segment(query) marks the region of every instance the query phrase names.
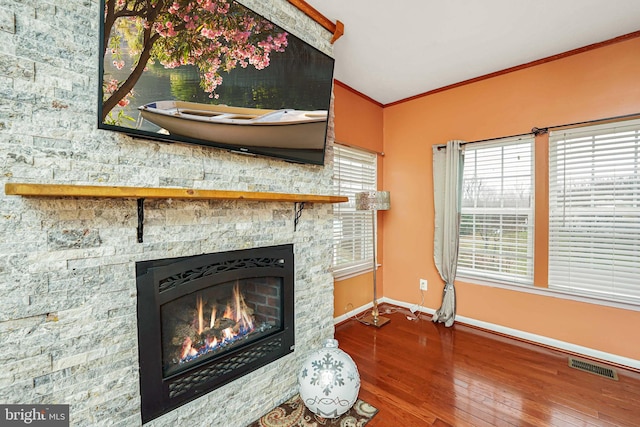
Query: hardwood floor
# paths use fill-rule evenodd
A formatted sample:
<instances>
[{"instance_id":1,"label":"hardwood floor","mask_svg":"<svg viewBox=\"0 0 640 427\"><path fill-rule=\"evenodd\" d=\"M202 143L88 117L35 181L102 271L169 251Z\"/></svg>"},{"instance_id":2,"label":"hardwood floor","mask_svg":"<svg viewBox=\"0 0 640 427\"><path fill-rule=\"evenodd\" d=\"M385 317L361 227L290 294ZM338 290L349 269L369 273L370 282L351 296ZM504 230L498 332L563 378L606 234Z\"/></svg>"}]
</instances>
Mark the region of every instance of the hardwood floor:
<instances>
[{"instance_id":1,"label":"hardwood floor","mask_svg":"<svg viewBox=\"0 0 640 427\"><path fill-rule=\"evenodd\" d=\"M567 354L500 336L457 323L451 328L432 323L428 315L417 321L408 321L405 309L383 316L391 318L391 322L378 329L352 319L336 326L335 338L339 341L339 347L353 358L358 367L361 378L360 397L380 410L366 427L463 426L640 426L640 373L617 368L618 381L568 367Z\"/></svg>"}]
</instances>

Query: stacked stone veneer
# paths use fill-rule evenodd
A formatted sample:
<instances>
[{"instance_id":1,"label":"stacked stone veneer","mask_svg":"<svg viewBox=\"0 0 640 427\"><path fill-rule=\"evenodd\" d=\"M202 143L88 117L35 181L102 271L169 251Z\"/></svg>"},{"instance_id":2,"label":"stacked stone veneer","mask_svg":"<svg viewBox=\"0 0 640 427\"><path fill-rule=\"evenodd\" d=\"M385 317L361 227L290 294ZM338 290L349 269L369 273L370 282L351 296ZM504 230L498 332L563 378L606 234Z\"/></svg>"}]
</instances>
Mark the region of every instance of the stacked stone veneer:
<instances>
[{"instance_id":1,"label":"stacked stone veneer","mask_svg":"<svg viewBox=\"0 0 640 427\"><path fill-rule=\"evenodd\" d=\"M297 391L296 373L306 355L333 334L331 258L332 205L307 204L295 233L293 203L226 201L146 200L144 243L136 243L136 200L114 199L27 198L4 195L4 182L17 182L195 188L300 193L331 194L332 153L330 148L324 167L292 164L278 160L237 155L211 148L145 141L97 129L97 88L100 9L98 0L4 0L0 1L0 203L0 402L22 404L70 404L71 426L133 426L141 424L138 367L135 266L136 261L291 243L295 253L295 352L149 423L154 426L203 425L232 427L245 425ZM247 0L243 3L330 55L330 35L284 0Z\"/></svg>"}]
</instances>

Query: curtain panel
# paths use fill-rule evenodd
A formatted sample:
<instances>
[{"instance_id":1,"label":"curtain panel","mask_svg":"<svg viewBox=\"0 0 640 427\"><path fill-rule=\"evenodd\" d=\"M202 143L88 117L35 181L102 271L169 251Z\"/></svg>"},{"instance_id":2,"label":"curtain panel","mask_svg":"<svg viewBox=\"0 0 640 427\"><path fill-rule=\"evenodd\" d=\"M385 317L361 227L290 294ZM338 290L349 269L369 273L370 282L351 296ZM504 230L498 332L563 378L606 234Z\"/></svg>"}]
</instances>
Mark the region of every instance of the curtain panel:
<instances>
[{"instance_id":1,"label":"curtain panel","mask_svg":"<svg viewBox=\"0 0 640 427\"><path fill-rule=\"evenodd\" d=\"M454 283L457 266L461 204L461 189L464 158L461 146L463 141L454 140L447 143L446 147L433 146L433 171L435 222L434 227L434 261L440 275L445 283L443 293L441 306L434 314L432 320L436 322L444 323L447 328L454 324L456 309L456 296Z\"/></svg>"}]
</instances>

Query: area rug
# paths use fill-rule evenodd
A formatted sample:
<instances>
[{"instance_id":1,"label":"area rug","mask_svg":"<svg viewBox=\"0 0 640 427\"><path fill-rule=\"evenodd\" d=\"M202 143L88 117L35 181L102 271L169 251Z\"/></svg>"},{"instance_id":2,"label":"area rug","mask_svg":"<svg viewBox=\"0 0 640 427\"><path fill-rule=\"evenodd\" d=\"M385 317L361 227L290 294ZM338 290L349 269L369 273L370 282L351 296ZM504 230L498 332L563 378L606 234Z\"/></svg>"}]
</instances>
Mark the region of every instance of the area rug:
<instances>
[{"instance_id":1,"label":"area rug","mask_svg":"<svg viewBox=\"0 0 640 427\"><path fill-rule=\"evenodd\" d=\"M319 427L323 426L340 427L360 427L366 425L378 411L376 408L363 401L358 399L351 409L341 416L334 419L329 419L321 417L309 411L303 403L299 395L295 396L269 412L256 421L246 427Z\"/></svg>"}]
</instances>

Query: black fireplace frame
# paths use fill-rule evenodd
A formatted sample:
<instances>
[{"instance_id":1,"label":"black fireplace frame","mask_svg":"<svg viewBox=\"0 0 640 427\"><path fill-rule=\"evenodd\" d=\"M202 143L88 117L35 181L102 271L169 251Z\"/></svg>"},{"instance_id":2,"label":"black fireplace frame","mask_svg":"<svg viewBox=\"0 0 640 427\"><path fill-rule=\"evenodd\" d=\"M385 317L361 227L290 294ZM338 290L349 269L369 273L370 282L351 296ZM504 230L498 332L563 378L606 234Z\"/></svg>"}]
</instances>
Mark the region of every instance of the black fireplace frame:
<instances>
[{"instance_id":1,"label":"black fireplace frame","mask_svg":"<svg viewBox=\"0 0 640 427\"><path fill-rule=\"evenodd\" d=\"M142 421L147 422L276 360L294 351L295 344L294 323L294 265L293 244L263 247L185 257L136 262L139 365ZM274 277L282 279L282 324L272 332L258 339L197 363L186 370L163 378L161 331L161 306L184 295L237 279L247 279L261 277Z\"/></svg>"}]
</instances>

